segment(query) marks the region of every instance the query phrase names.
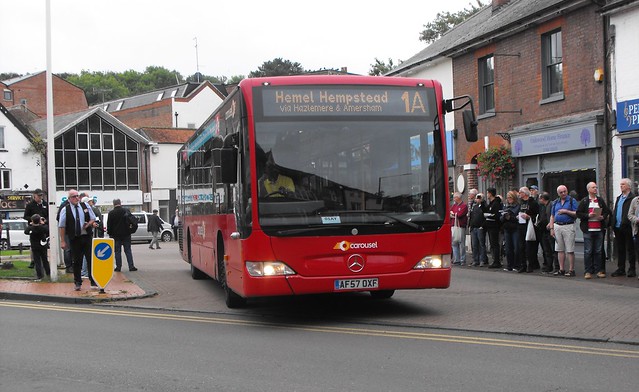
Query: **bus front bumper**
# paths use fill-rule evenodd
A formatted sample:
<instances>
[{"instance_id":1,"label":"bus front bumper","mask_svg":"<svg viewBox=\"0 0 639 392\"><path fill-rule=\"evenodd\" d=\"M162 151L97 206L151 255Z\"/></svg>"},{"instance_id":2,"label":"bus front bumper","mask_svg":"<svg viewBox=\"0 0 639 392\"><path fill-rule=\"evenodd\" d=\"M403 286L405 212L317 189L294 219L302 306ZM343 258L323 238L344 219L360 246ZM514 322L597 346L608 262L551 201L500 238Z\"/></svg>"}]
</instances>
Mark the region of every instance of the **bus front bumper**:
<instances>
[{"instance_id":1,"label":"bus front bumper","mask_svg":"<svg viewBox=\"0 0 639 392\"><path fill-rule=\"evenodd\" d=\"M243 296L248 297L278 296L346 292L389 290L436 288L441 289L450 287L451 273L451 268L414 270L402 273L371 275L316 277L307 277L299 275L294 275L274 277L246 277Z\"/></svg>"}]
</instances>

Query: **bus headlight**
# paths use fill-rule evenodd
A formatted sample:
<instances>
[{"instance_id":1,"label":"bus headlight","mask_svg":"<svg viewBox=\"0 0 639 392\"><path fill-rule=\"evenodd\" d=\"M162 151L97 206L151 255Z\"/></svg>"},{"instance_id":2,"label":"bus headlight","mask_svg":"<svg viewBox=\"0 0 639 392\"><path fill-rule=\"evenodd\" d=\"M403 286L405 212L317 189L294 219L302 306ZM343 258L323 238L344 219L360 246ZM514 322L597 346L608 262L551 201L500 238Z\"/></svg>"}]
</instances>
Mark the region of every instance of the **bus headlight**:
<instances>
[{"instance_id":1,"label":"bus headlight","mask_svg":"<svg viewBox=\"0 0 639 392\"><path fill-rule=\"evenodd\" d=\"M254 277L275 276L289 275L293 275L296 273L292 269L282 262L276 261L267 261L263 262L247 261L246 263L246 267L249 274Z\"/></svg>"},{"instance_id":2,"label":"bus headlight","mask_svg":"<svg viewBox=\"0 0 639 392\"><path fill-rule=\"evenodd\" d=\"M450 255L430 255L432 256L427 256L423 258L415 265L413 269L432 269L449 268L451 259Z\"/></svg>"}]
</instances>

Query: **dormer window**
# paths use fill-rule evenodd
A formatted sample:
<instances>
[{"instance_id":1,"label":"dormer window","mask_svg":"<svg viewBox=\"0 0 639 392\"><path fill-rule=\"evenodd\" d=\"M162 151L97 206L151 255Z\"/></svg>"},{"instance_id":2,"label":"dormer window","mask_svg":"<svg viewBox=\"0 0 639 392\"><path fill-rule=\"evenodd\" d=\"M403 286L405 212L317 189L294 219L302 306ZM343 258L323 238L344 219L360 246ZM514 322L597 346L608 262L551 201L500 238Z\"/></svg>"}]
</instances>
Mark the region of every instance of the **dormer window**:
<instances>
[{"instance_id":1,"label":"dormer window","mask_svg":"<svg viewBox=\"0 0 639 392\"><path fill-rule=\"evenodd\" d=\"M119 102L117 107L116 110L117 111L121 109L123 105L123 101L121 102Z\"/></svg>"},{"instance_id":2,"label":"dormer window","mask_svg":"<svg viewBox=\"0 0 639 392\"><path fill-rule=\"evenodd\" d=\"M162 92L158 94L156 101L160 101L163 98L164 92Z\"/></svg>"},{"instance_id":3,"label":"dormer window","mask_svg":"<svg viewBox=\"0 0 639 392\"><path fill-rule=\"evenodd\" d=\"M171 96L172 98L176 96L177 90L173 90L171 93Z\"/></svg>"}]
</instances>

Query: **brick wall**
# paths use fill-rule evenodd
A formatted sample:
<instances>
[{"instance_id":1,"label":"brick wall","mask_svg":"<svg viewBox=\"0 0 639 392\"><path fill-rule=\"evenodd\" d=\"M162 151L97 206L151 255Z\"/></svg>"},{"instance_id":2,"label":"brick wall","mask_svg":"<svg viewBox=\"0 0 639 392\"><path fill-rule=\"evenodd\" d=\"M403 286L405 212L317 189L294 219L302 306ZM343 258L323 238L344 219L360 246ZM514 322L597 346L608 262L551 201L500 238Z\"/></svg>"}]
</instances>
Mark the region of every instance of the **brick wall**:
<instances>
[{"instance_id":1,"label":"brick wall","mask_svg":"<svg viewBox=\"0 0 639 392\"><path fill-rule=\"evenodd\" d=\"M514 127L594 110L601 110L604 106L604 85L594 81L593 75L595 68L604 68L602 19L593 4L528 29L522 32L461 56L453 60L454 92L456 96L467 94L474 98L477 115L478 105L478 59L491 52L498 55L494 57L495 75L495 111L517 111L521 109L523 113L498 113L494 116L479 120L479 140L475 143L465 143L461 137L456 144L456 160L460 165L471 163L473 157L484 148L484 136L490 136L490 147L504 142L494 135L498 132L510 132ZM562 34L564 99L560 101L541 105L542 93L541 68L541 35L557 28L561 28ZM516 54L520 52L520 57L499 56L499 54ZM461 125L461 113L456 113L456 123Z\"/></svg>"},{"instance_id":2,"label":"brick wall","mask_svg":"<svg viewBox=\"0 0 639 392\"><path fill-rule=\"evenodd\" d=\"M15 105L21 104L23 99L27 100L26 107L40 117L46 117L46 72L42 72L31 77L15 83L9 87L13 92ZM65 81L56 75L53 75L53 93L54 115L58 115L87 109L88 105L84 91L78 87Z\"/></svg>"},{"instance_id":3,"label":"brick wall","mask_svg":"<svg viewBox=\"0 0 639 392\"><path fill-rule=\"evenodd\" d=\"M173 116L171 100L162 100L151 104L114 112L110 113L128 126L134 129L144 127L167 128L173 127Z\"/></svg>"}]
</instances>

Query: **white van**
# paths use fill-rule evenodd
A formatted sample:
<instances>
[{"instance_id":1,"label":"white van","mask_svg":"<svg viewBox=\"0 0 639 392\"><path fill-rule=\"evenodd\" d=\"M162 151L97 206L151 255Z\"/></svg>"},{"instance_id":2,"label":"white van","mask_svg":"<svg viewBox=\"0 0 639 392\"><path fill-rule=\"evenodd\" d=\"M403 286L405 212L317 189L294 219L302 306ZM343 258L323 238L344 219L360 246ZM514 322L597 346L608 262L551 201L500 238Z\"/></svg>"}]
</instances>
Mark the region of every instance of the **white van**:
<instances>
[{"instance_id":1,"label":"white van","mask_svg":"<svg viewBox=\"0 0 639 392\"><path fill-rule=\"evenodd\" d=\"M132 242L146 242L150 243L153 237L151 233L147 231L148 216L152 215L154 214L142 211L143 212L132 212L132 215L138 219L138 228L136 232L131 235ZM160 240L164 242L170 242L173 238L173 232L170 224L164 221L160 218L162 222L162 229L160 235ZM106 233L106 224L108 217L108 213L103 214L103 218L105 229L105 237L109 237Z\"/></svg>"},{"instance_id":2,"label":"white van","mask_svg":"<svg viewBox=\"0 0 639 392\"><path fill-rule=\"evenodd\" d=\"M29 235L24 233L28 223L25 219L4 219L2 233L0 240L0 249L5 250L12 248L17 248L21 246L26 249L30 247L30 242Z\"/></svg>"}]
</instances>

